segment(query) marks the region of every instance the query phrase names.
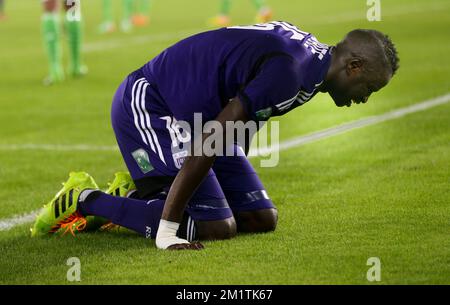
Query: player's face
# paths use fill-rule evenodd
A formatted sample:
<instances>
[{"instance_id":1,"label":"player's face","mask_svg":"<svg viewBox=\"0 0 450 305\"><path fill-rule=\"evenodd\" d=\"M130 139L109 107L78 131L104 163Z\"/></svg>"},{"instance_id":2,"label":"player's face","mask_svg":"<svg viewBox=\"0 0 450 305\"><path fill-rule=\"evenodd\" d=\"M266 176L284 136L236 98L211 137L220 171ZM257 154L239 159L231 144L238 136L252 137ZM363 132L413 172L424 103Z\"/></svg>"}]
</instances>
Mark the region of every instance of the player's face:
<instances>
[{"instance_id":1,"label":"player's face","mask_svg":"<svg viewBox=\"0 0 450 305\"><path fill-rule=\"evenodd\" d=\"M334 81L330 83L329 93L338 107L346 106L349 107L354 103L358 104L367 102L371 94L381 89L389 82L391 75L382 71L375 71L375 70L368 72L361 67L356 69L345 67L338 74Z\"/></svg>"}]
</instances>

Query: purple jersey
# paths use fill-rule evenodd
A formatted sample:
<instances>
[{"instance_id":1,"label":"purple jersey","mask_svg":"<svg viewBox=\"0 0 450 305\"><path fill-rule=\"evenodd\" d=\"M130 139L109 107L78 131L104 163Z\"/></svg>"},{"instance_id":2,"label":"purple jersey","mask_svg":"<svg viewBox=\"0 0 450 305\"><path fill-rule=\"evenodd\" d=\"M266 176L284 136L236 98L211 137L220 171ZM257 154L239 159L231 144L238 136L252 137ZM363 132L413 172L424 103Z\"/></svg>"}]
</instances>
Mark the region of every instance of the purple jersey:
<instances>
[{"instance_id":1,"label":"purple jersey","mask_svg":"<svg viewBox=\"0 0 450 305\"><path fill-rule=\"evenodd\" d=\"M272 22L264 24L230 27L198 34L185 39L170 47L141 68L142 73L157 93L158 103L155 107L163 107L170 111L177 120L192 122L194 112L202 113L204 120L212 120L218 115L231 98L238 96L243 103L249 118L253 120L266 120L270 117L283 114L308 101L316 92L318 87L322 82L329 68L332 48L317 41L315 37L286 22Z\"/></svg>"}]
</instances>

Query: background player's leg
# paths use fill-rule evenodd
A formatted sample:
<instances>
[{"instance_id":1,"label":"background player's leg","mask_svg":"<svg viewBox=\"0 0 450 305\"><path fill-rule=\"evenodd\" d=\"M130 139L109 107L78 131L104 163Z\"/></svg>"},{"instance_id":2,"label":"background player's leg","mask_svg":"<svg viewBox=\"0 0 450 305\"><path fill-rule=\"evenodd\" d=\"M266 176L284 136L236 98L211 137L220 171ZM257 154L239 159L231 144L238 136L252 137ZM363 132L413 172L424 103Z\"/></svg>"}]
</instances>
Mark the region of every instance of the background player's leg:
<instances>
[{"instance_id":1,"label":"background player's leg","mask_svg":"<svg viewBox=\"0 0 450 305\"><path fill-rule=\"evenodd\" d=\"M229 16L231 7L231 0L221 0L219 13L220 15L224 15Z\"/></svg>"},{"instance_id":2,"label":"background player's leg","mask_svg":"<svg viewBox=\"0 0 450 305\"><path fill-rule=\"evenodd\" d=\"M99 29L100 33L110 33L114 31L115 27L113 19L112 0L102 0L102 22L100 25Z\"/></svg>"},{"instance_id":3,"label":"background player's leg","mask_svg":"<svg viewBox=\"0 0 450 305\"><path fill-rule=\"evenodd\" d=\"M257 9L258 11L264 7L265 7L265 0L252 0L252 2Z\"/></svg>"},{"instance_id":4,"label":"background player's leg","mask_svg":"<svg viewBox=\"0 0 450 305\"><path fill-rule=\"evenodd\" d=\"M71 75L76 77L85 75L87 72L87 68L82 63L82 29L81 6L80 8L81 2L75 2L69 6L66 2L65 7L67 11L65 18L65 27L69 46L70 60L71 58L69 70Z\"/></svg>"},{"instance_id":5,"label":"background player's leg","mask_svg":"<svg viewBox=\"0 0 450 305\"><path fill-rule=\"evenodd\" d=\"M121 30L124 32L130 32L132 28L132 21L131 21L133 9L133 0L122 0L122 13Z\"/></svg>"},{"instance_id":6,"label":"background player's leg","mask_svg":"<svg viewBox=\"0 0 450 305\"><path fill-rule=\"evenodd\" d=\"M149 22L149 18L150 6L151 4L150 0L134 0L136 1L135 8L134 6L135 11L133 16L132 21L135 26L144 26L148 24Z\"/></svg>"},{"instance_id":7,"label":"background player's leg","mask_svg":"<svg viewBox=\"0 0 450 305\"><path fill-rule=\"evenodd\" d=\"M0 20L4 19L5 18L4 7L4 0L0 0Z\"/></svg>"},{"instance_id":8,"label":"background player's leg","mask_svg":"<svg viewBox=\"0 0 450 305\"><path fill-rule=\"evenodd\" d=\"M230 25L231 23L230 15L231 3L232 0L220 0L219 14L213 17L208 20L209 25L217 27L224 27Z\"/></svg>"},{"instance_id":9,"label":"background player's leg","mask_svg":"<svg viewBox=\"0 0 450 305\"><path fill-rule=\"evenodd\" d=\"M257 10L257 14L255 20L258 23L264 23L270 21L270 20L272 17L272 10L266 5L266 1L264 0L252 0L253 3Z\"/></svg>"},{"instance_id":10,"label":"background player's leg","mask_svg":"<svg viewBox=\"0 0 450 305\"><path fill-rule=\"evenodd\" d=\"M41 25L43 38L47 53L49 65L49 74L45 81L44 80L45 84L50 84L64 80L64 74L61 61L60 31L60 22L58 14L59 6L57 0L45 0L43 3L43 7L44 13L42 17Z\"/></svg>"},{"instance_id":11,"label":"background player's leg","mask_svg":"<svg viewBox=\"0 0 450 305\"><path fill-rule=\"evenodd\" d=\"M213 167L222 189L233 212L237 225L238 232L265 232L275 230L277 222L277 211L264 188L256 172L239 147L235 146L235 152L238 156L222 157L217 157Z\"/></svg>"}]
</instances>

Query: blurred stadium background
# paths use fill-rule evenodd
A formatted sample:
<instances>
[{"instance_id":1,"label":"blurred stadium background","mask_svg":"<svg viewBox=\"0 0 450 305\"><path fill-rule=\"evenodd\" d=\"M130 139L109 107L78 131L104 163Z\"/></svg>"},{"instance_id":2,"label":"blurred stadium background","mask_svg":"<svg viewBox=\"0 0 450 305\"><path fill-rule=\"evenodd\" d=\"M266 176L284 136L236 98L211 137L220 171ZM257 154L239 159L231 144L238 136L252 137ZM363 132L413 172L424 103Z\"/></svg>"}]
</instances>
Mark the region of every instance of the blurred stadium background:
<instances>
[{"instance_id":1,"label":"blurred stadium background","mask_svg":"<svg viewBox=\"0 0 450 305\"><path fill-rule=\"evenodd\" d=\"M0 23L0 284L66 284L67 258L79 257L82 263L81 283L214 284L369 284L366 277L368 257L379 257L382 265L381 284L450 284L450 194L449 189L450 167L450 105L446 103L423 111L281 152L279 167L257 169L279 211L279 223L276 232L270 234L242 235L232 240L206 243L206 250L198 252L164 252L156 250L153 242L131 234L109 233L82 234L75 238L41 240L28 237L32 214L58 190L58 183L65 180L70 170L86 170L104 187L115 171L126 169L119 154L114 148L115 141L109 121L110 103L116 88L124 77L176 41L196 32L207 30L206 19L217 14L219 3L212 0L153 0L150 24L126 34L119 31L105 35L97 33L102 14L100 0L82 1L84 32L83 56L90 73L84 77L47 87L41 84L47 72L47 62L40 31L41 1L23 0L5 0L5 17ZM281 140L286 140L347 122L384 113L444 95L450 93L450 2L446 0L381 0L381 22L369 22L366 18L367 5L365 0L331 1L269 0L275 19L291 22L303 30L314 33L322 43L334 44L353 28L374 28L389 34L398 47L401 68L389 86L373 96L367 105L341 109L335 107L328 96L321 94L313 101L292 112L280 121ZM231 12L233 24L254 24L255 9L249 0L235 0ZM114 14L119 21L120 3L114 0ZM68 60L66 44L63 40L64 62Z\"/></svg>"}]
</instances>

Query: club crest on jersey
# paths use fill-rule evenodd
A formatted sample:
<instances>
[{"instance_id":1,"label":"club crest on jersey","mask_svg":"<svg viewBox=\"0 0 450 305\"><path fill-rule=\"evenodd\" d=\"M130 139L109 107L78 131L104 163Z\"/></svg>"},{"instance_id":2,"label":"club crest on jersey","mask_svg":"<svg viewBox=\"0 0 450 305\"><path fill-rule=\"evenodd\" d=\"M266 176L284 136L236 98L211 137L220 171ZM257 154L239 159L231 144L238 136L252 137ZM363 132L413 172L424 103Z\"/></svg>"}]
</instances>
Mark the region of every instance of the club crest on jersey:
<instances>
[{"instance_id":1,"label":"club crest on jersey","mask_svg":"<svg viewBox=\"0 0 450 305\"><path fill-rule=\"evenodd\" d=\"M174 162L176 168L181 169L182 165L184 162L184 161L188 155L188 151L186 150L172 154Z\"/></svg>"},{"instance_id":2,"label":"club crest on jersey","mask_svg":"<svg viewBox=\"0 0 450 305\"><path fill-rule=\"evenodd\" d=\"M142 172L145 174L153 170L153 167L150 161L148 154L144 149L139 149L131 153L133 157L134 158Z\"/></svg>"}]
</instances>

